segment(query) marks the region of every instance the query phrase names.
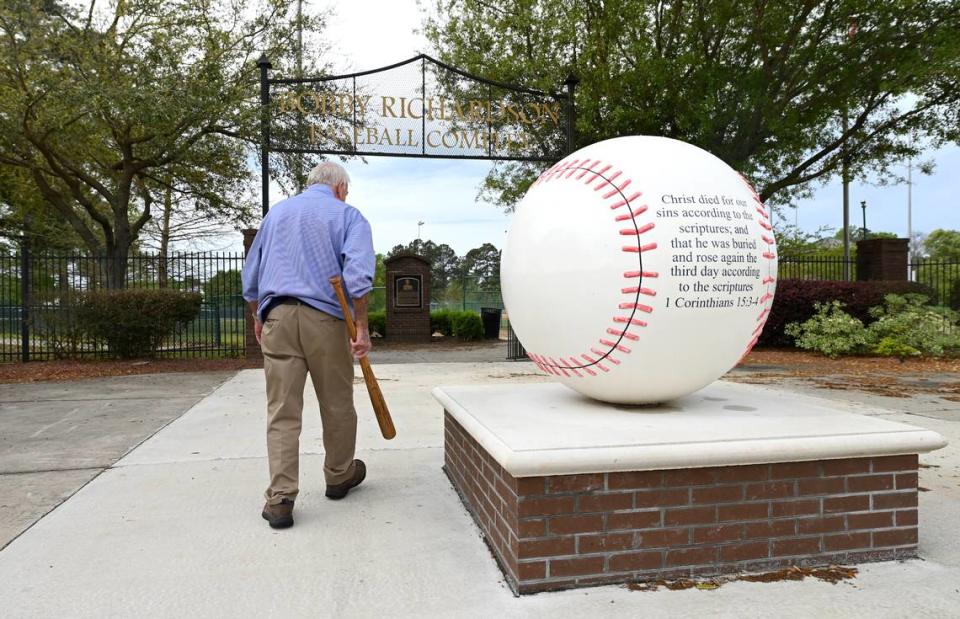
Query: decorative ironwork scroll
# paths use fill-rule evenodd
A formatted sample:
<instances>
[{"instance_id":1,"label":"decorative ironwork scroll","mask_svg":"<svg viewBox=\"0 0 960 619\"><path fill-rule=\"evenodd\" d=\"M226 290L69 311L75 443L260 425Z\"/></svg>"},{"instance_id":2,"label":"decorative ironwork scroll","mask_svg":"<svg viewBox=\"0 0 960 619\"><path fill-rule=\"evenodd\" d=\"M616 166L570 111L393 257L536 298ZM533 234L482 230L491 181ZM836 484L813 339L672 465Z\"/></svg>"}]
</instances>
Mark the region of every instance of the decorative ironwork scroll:
<instances>
[{"instance_id":1,"label":"decorative ironwork scroll","mask_svg":"<svg viewBox=\"0 0 960 619\"><path fill-rule=\"evenodd\" d=\"M475 76L422 54L408 60L374 70L342 75L296 79L269 77L270 62L264 56L257 62L260 69L262 118L261 161L263 172L263 213L268 211L269 153L308 153L350 156L378 156L554 162L572 150L575 113L573 98L576 79L567 79L565 92L546 92L503 83Z\"/></svg>"}]
</instances>

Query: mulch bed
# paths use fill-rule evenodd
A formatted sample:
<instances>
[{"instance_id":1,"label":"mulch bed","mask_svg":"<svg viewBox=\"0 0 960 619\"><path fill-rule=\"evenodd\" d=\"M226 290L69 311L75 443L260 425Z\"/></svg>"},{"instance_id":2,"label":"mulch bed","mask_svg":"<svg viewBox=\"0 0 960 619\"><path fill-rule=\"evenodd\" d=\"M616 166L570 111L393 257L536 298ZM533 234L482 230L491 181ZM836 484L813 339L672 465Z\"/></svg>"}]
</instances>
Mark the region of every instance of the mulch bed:
<instances>
[{"instance_id":1,"label":"mulch bed","mask_svg":"<svg viewBox=\"0 0 960 619\"><path fill-rule=\"evenodd\" d=\"M904 397L918 393L932 393L951 400L960 401L960 359L909 359L902 362L892 358L870 357L849 357L833 359L807 352L791 350L754 350L739 366L742 371L728 374L726 378L734 381L761 384L772 384L787 378L805 380L826 388L857 389L894 397ZM14 383L172 372L200 372L231 371L262 367L262 360L193 358L189 359L159 359L136 361L104 360L66 360L0 364L0 383ZM458 340L438 338L429 344L375 342L375 348L382 350L446 350L457 348L484 347L499 345L503 342L486 342L466 343ZM949 375L955 375L957 380L950 380ZM936 376L935 381L924 376Z\"/></svg>"},{"instance_id":2,"label":"mulch bed","mask_svg":"<svg viewBox=\"0 0 960 619\"><path fill-rule=\"evenodd\" d=\"M833 359L812 353L792 350L758 350L750 353L738 368L748 372L734 372L725 376L728 380L756 384L775 384L787 379L795 379L822 388L844 390L857 390L889 397L907 397L920 394L934 395L947 400L960 402L960 358L913 358L902 361L887 357L844 357Z\"/></svg>"}]
</instances>

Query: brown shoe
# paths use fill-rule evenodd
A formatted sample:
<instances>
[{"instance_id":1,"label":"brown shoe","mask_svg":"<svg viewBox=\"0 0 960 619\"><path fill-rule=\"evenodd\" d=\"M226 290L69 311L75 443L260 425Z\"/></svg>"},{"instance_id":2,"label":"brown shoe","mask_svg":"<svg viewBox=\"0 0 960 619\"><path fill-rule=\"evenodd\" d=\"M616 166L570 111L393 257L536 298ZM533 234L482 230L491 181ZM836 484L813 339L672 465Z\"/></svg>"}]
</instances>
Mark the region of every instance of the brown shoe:
<instances>
[{"instance_id":1,"label":"brown shoe","mask_svg":"<svg viewBox=\"0 0 960 619\"><path fill-rule=\"evenodd\" d=\"M278 529L288 528L294 525L292 514L294 506L294 501L289 499L283 498L279 504L272 505L268 503L264 506L262 513L262 517L267 520L271 528Z\"/></svg>"},{"instance_id":2,"label":"brown shoe","mask_svg":"<svg viewBox=\"0 0 960 619\"><path fill-rule=\"evenodd\" d=\"M365 479L366 473L365 463L359 459L355 459L355 472L351 479L340 484L332 485L327 485L326 492L326 497L331 499L338 500L344 498L351 489L359 485Z\"/></svg>"}]
</instances>

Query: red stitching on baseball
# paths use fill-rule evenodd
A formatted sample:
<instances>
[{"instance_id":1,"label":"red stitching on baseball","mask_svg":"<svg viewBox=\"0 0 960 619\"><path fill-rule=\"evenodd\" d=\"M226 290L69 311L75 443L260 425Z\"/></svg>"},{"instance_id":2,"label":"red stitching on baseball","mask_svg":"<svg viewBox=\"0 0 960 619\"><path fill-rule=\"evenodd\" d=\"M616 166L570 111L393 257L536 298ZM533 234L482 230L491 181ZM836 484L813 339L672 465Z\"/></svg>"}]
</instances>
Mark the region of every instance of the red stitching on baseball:
<instances>
[{"instance_id":1,"label":"red stitching on baseball","mask_svg":"<svg viewBox=\"0 0 960 619\"><path fill-rule=\"evenodd\" d=\"M591 163L585 164L586 168L582 170L580 174L576 176L576 180L580 180L584 176L589 173L593 173L592 167L601 161L598 160Z\"/></svg>"},{"instance_id":2,"label":"red stitching on baseball","mask_svg":"<svg viewBox=\"0 0 960 619\"><path fill-rule=\"evenodd\" d=\"M656 291L648 288L642 287L626 287L621 289L622 294L640 294L648 296L656 296Z\"/></svg>"},{"instance_id":3,"label":"red stitching on baseball","mask_svg":"<svg viewBox=\"0 0 960 619\"><path fill-rule=\"evenodd\" d=\"M626 329L622 330L612 329L614 328L608 328L607 331L608 334L626 338L635 341L639 341L639 336L631 333L628 333Z\"/></svg>"},{"instance_id":4,"label":"red stitching on baseball","mask_svg":"<svg viewBox=\"0 0 960 619\"><path fill-rule=\"evenodd\" d=\"M769 260L772 260L776 258L776 256L774 253L767 251L762 254L763 257Z\"/></svg>"},{"instance_id":5,"label":"red stitching on baseball","mask_svg":"<svg viewBox=\"0 0 960 619\"><path fill-rule=\"evenodd\" d=\"M634 200L642 195L642 192L638 191L625 199L617 202L611 205L610 208L611 210L615 210L629 204ZM643 208L646 210L646 207Z\"/></svg>"},{"instance_id":6,"label":"red stitching on baseball","mask_svg":"<svg viewBox=\"0 0 960 619\"><path fill-rule=\"evenodd\" d=\"M772 238L761 233L761 237L764 241L766 243L769 245L775 243L775 240Z\"/></svg>"},{"instance_id":7,"label":"red stitching on baseball","mask_svg":"<svg viewBox=\"0 0 960 619\"><path fill-rule=\"evenodd\" d=\"M620 229L620 235L625 236L633 235L636 236L643 234L654 228L655 224L651 222L639 227L635 229Z\"/></svg>"},{"instance_id":8,"label":"red stitching on baseball","mask_svg":"<svg viewBox=\"0 0 960 619\"><path fill-rule=\"evenodd\" d=\"M757 318L756 320L759 321L766 317L766 316L770 311L770 309L766 308L765 308Z\"/></svg>"},{"instance_id":9,"label":"red stitching on baseball","mask_svg":"<svg viewBox=\"0 0 960 619\"><path fill-rule=\"evenodd\" d=\"M615 218L615 221L620 222L634 219L648 210L648 205L643 205L630 213L620 215Z\"/></svg>"},{"instance_id":10,"label":"red stitching on baseball","mask_svg":"<svg viewBox=\"0 0 960 619\"><path fill-rule=\"evenodd\" d=\"M657 248L657 243L651 243L640 247L632 246L626 246L621 249L625 252L632 253L640 253L652 250Z\"/></svg>"},{"instance_id":11,"label":"red stitching on baseball","mask_svg":"<svg viewBox=\"0 0 960 619\"><path fill-rule=\"evenodd\" d=\"M776 281L774 277L772 277L768 276L762 280L762 284L765 285L772 283Z\"/></svg>"},{"instance_id":12,"label":"red stitching on baseball","mask_svg":"<svg viewBox=\"0 0 960 619\"><path fill-rule=\"evenodd\" d=\"M773 298L773 294L772 294L768 292L761 296L759 301L760 303L764 303L769 300Z\"/></svg>"},{"instance_id":13,"label":"red stitching on baseball","mask_svg":"<svg viewBox=\"0 0 960 619\"><path fill-rule=\"evenodd\" d=\"M768 231L773 231L773 227L769 224L763 221L758 221L758 224L763 228Z\"/></svg>"},{"instance_id":14,"label":"red stitching on baseball","mask_svg":"<svg viewBox=\"0 0 960 619\"><path fill-rule=\"evenodd\" d=\"M582 374L575 368L570 366L569 361L568 363L565 359L561 358L561 362L563 363L565 367L571 371L578 377L582 377Z\"/></svg>"},{"instance_id":15,"label":"red stitching on baseball","mask_svg":"<svg viewBox=\"0 0 960 619\"><path fill-rule=\"evenodd\" d=\"M624 353L628 354L632 351L625 346L609 340L601 339L598 341L602 344L611 348L614 348Z\"/></svg>"},{"instance_id":16,"label":"red stitching on baseball","mask_svg":"<svg viewBox=\"0 0 960 619\"><path fill-rule=\"evenodd\" d=\"M651 307L646 305L634 303L620 303L618 307L621 309L635 309L647 313L651 313L654 309Z\"/></svg>"},{"instance_id":17,"label":"red stitching on baseball","mask_svg":"<svg viewBox=\"0 0 960 619\"><path fill-rule=\"evenodd\" d=\"M628 179L618 187L616 186L611 190L602 196L603 199L607 199L618 193L622 193L625 188L630 185L632 179Z\"/></svg>"},{"instance_id":18,"label":"red stitching on baseball","mask_svg":"<svg viewBox=\"0 0 960 619\"><path fill-rule=\"evenodd\" d=\"M560 162L541 175L537 182L551 180L555 178L570 179L576 174L574 180L582 181L588 186L592 185L599 176L603 181L592 188L596 191L609 187L613 188L602 194L602 199L607 200L619 193L621 199L612 205L611 209L622 208L643 194L637 190L627 197L623 192L632 183L632 179L623 179L618 185L613 182L622 175L622 170L617 170L607 178L602 175L612 168L612 164L602 164L600 160L574 160L567 162ZM607 328L607 334L618 336L618 341L603 338L598 341L609 349L605 351L591 348L591 352L600 358L595 358L585 354L579 355L589 364L596 365L603 373L611 370L601 362L608 359L611 364L618 365L622 363L611 354L616 351L626 354L632 353L630 348L621 344L623 339L638 341L640 336L628 332L631 327L645 327L648 323L634 318L632 312L630 316L615 316L612 321L625 326L622 330ZM582 370L592 377L597 375L588 366L578 366L579 362L576 356L568 357L572 365L562 356L560 362L553 358L528 353L543 370L555 375L569 377L571 371L578 377L584 376L577 370ZM634 229L620 229L620 236L638 236L654 228L656 224L649 222L642 225L635 223ZM617 222L635 219L648 210L648 205L642 205L629 213L615 217ZM656 242L643 245L621 247L623 251L629 253L641 253L657 249ZM649 288L637 286L622 289L623 294L655 296L656 292ZM634 302L629 304L620 304L618 308L649 313L654 310L651 306ZM656 271L624 271L624 278L659 277ZM601 170L594 169L602 165Z\"/></svg>"},{"instance_id":19,"label":"red stitching on baseball","mask_svg":"<svg viewBox=\"0 0 960 619\"><path fill-rule=\"evenodd\" d=\"M608 184L614 184L611 182L621 175L622 171L618 170L608 178L604 178L605 182L598 185L594 188L594 191L598 191L604 188Z\"/></svg>"}]
</instances>

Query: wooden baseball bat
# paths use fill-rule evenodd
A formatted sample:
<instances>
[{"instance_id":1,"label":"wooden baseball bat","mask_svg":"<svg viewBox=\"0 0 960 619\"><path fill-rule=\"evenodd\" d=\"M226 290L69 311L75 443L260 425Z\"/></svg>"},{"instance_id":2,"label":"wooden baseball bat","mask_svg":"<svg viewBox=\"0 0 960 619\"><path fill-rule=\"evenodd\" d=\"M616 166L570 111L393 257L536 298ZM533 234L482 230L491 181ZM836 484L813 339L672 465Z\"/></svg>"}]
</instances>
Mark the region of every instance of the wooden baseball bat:
<instances>
[{"instance_id":1,"label":"wooden baseball bat","mask_svg":"<svg viewBox=\"0 0 960 619\"><path fill-rule=\"evenodd\" d=\"M386 403L369 361L368 357L362 357L359 361L369 395L382 435L386 439L394 439L396 431ZM351 340L356 340L357 332L349 306L342 287L341 277L335 276L329 279L335 291L342 309L347 326L348 332Z\"/></svg>"}]
</instances>

